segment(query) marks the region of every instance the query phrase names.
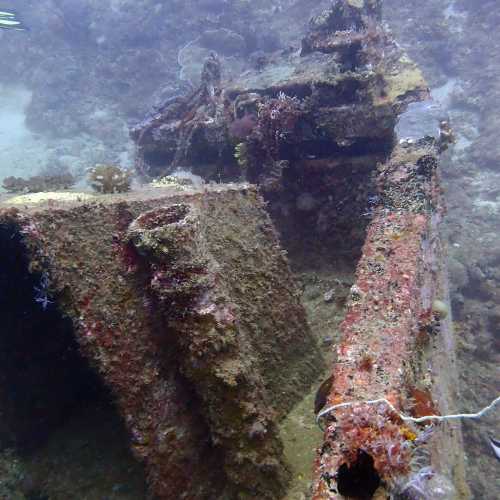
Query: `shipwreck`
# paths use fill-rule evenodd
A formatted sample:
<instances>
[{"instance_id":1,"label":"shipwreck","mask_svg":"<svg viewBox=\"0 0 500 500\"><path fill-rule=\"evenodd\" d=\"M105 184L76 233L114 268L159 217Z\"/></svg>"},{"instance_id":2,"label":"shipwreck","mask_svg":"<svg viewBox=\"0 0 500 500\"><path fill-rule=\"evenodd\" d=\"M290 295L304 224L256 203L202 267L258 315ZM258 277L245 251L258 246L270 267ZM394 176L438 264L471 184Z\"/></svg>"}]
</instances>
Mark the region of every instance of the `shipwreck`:
<instances>
[{"instance_id":1,"label":"shipwreck","mask_svg":"<svg viewBox=\"0 0 500 500\"><path fill-rule=\"evenodd\" d=\"M438 227L444 212L439 181L439 156L453 138L447 123L427 101L430 94L419 70L382 26L380 0L339 0L313 20L299 50L280 51L229 81L215 53L205 63L199 89L166 102L130 132L137 146L136 172L147 185L128 193L105 195L82 193L4 196L0 205L1 293L5 324L0 337L0 445L21 447L48 438L77 398L95 399L96 392L106 391L123 422L135 457L143 466L150 495L160 499L285 499L295 472L287 461L280 425L293 408L327 378L310 421L322 429L315 456L311 459L309 496L313 499L410 497L414 488L449 488L450 498L467 498L460 427L457 423L419 424L401 418L445 414L454 410L454 341L449 311L445 258ZM295 277L313 270L345 290L337 302L344 318L327 346L312 312L304 307L303 288ZM179 181L179 169L204 180L198 185ZM348 267L355 279L346 286L337 276ZM342 293L334 289L319 302L329 303Z\"/></svg>"}]
</instances>

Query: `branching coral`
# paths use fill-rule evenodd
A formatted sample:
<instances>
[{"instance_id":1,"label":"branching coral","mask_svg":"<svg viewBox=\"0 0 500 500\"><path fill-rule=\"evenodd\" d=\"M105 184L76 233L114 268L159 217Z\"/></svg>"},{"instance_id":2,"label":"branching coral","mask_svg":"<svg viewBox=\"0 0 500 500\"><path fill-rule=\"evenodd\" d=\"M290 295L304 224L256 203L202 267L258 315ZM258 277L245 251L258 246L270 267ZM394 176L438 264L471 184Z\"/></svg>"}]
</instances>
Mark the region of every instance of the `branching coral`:
<instances>
[{"instance_id":1,"label":"branching coral","mask_svg":"<svg viewBox=\"0 0 500 500\"><path fill-rule=\"evenodd\" d=\"M89 171L89 181L93 189L103 194L120 193L129 191L131 183L131 176L130 172L123 170L117 166L111 165L98 164Z\"/></svg>"}]
</instances>

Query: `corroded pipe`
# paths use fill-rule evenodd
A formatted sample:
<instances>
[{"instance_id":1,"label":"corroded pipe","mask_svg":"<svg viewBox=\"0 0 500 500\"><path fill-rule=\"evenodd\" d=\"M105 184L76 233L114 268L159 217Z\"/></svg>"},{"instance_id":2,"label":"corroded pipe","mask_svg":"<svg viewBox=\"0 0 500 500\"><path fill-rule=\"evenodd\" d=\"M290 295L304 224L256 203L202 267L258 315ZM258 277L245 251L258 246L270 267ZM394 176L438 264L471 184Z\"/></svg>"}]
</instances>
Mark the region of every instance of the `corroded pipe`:
<instances>
[{"instance_id":1,"label":"corroded pipe","mask_svg":"<svg viewBox=\"0 0 500 500\"><path fill-rule=\"evenodd\" d=\"M442 307L433 306L438 300L447 302L447 292L443 254L438 233L438 227L442 212L439 185L437 179L437 150L432 141L421 141L418 145L408 144L395 150L388 163L379 168L380 203L370 225L357 272L357 279L351 291L347 315L341 326L342 335L333 372L333 384L325 407L320 413L320 419L325 427L324 442L317 455L314 473L314 500L348 497L371 497L381 490L390 493L409 491L423 470L432 470L440 486L454 484L456 498L467 498L467 490L464 484L460 433L456 425L423 426L403 421L398 412L419 417L427 414L446 413L453 398L454 351L449 316L443 313ZM380 399L388 400L394 408L382 401L372 405L366 402Z\"/></svg>"}]
</instances>

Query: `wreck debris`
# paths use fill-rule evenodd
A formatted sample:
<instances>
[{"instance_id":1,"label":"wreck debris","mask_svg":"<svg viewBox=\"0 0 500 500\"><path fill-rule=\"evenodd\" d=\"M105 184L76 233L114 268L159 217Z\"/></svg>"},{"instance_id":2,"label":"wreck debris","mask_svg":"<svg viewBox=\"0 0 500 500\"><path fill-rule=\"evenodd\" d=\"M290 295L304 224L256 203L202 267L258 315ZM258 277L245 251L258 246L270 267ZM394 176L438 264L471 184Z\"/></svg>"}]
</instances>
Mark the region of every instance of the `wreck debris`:
<instances>
[{"instance_id":1,"label":"wreck debris","mask_svg":"<svg viewBox=\"0 0 500 500\"><path fill-rule=\"evenodd\" d=\"M80 350L109 389L128 430L135 455L145 464L150 490L160 498L217 498L225 492L233 498L245 492L257 492L259 498L278 498L284 492L288 477L276 425L322 369L322 361L306 322L305 315L273 227L253 186L235 185L181 191L165 188L76 202L49 200L12 209L6 201L0 211L0 236L26 261L17 272L27 277L34 273L33 307L41 314L55 315L50 332L56 332L60 314L72 321L65 321L65 333L53 342L75 342L74 355ZM12 308L13 331L23 327L24 313ZM2 376L15 386L20 383L15 372L3 366ZM58 362L47 356L33 362L33 374L42 372L43 358L49 364ZM57 414L63 391L56 386L51 408ZM16 424L2 414L0 429L10 428L16 436ZM42 292L50 303L45 312L36 301ZM25 381L36 386L50 386L48 379ZM33 328L33 334L48 341L49 335ZM28 356L30 346L22 344L16 349ZM9 335L2 338L8 356Z\"/></svg>"},{"instance_id":2,"label":"wreck debris","mask_svg":"<svg viewBox=\"0 0 500 500\"><path fill-rule=\"evenodd\" d=\"M365 229L372 211L371 201L376 190L374 176L377 164L386 160L394 144L394 129L399 113L411 103L428 96L428 89L420 72L378 23L378 2L363 2L361 7L356 3L334 2L333 7L311 23L310 37L314 37L316 48L302 52L281 52L271 56L265 67L244 72L231 80L224 80L220 68L208 72L219 64L215 58L208 59L204 79L199 89L184 97L179 97L159 108L132 130L131 135L136 144L136 168L139 176L149 179L169 175L179 169L188 169L205 180L218 182L246 180L258 185L269 205L269 211L280 232L282 243L288 251L321 236L323 251L328 248L343 248L345 253L357 254L365 236ZM349 68L328 45L337 43L337 37L341 37L347 46L351 42L357 53L356 63ZM358 26L348 37L340 31L354 23Z\"/></svg>"},{"instance_id":3,"label":"wreck debris","mask_svg":"<svg viewBox=\"0 0 500 500\"><path fill-rule=\"evenodd\" d=\"M217 60L212 57L207 60L200 88L186 97L179 97L165 104L132 130L131 135L137 145L137 171L144 177L157 177L170 174L177 168L186 166L207 180L236 180L241 177L243 168L246 179L261 186L266 193L297 190L294 184L308 165L335 158L372 155L375 162L386 154L392 146L393 132L398 112L410 102L426 96L428 91L421 74L378 23L380 2L363 2L363 7L337 0L332 8L311 22L311 33L304 39L302 53L276 54L267 66L259 71L251 70L228 81L222 79ZM336 54L340 38L347 54L339 59Z\"/></svg>"},{"instance_id":4,"label":"wreck debris","mask_svg":"<svg viewBox=\"0 0 500 500\"><path fill-rule=\"evenodd\" d=\"M438 156L453 135L430 114L440 111L430 106L410 103L429 97L421 73L379 24L381 3L375 1L334 1L332 7L313 19L300 53L275 55L271 64L227 82L218 79L209 93L204 83L197 92L166 107L134 130L140 175L151 176L166 174L184 164L207 180L245 178L260 186L287 250L291 241L321 233L324 246L332 248L331 234L346 234L348 227L368 228L355 284L351 289L349 309L342 327L343 338L331 379L331 392L325 397L325 383L316 398L316 408L356 401L385 399L400 410L413 406L416 414L435 408L443 413L450 402L452 381L444 375L439 385L427 372L438 357L446 367L453 361L447 355L451 340L449 318L432 314L432 302L447 295L437 228L442 212L437 174ZM420 428L402 421L387 404L374 406L339 406L335 416L325 413L326 432L315 469L315 499L334 498L340 495L370 497L381 486L391 493L414 474L414 456L420 452ZM449 456L431 461L444 476L455 473L458 486L462 486L459 430L453 428ZM413 124L408 114L395 134L396 119L405 110L427 116L430 133L409 130L404 121ZM446 438L436 429L432 443Z\"/></svg>"},{"instance_id":5,"label":"wreck debris","mask_svg":"<svg viewBox=\"0 0 500 500\"><path fill-rule=\"evenodd\" d=\"M386 33L380 27L382 4L381 0L374 0L358 2L352 2L348 1L335 1L330 9L326 10L311 20L311 31L302 41L302 56L317 51L335 55L343 70L356 69L363 59L362 52L367 53L368 47L381 42ZM366 55L370 58L370 65L380 61L374 59L377 51L370 50L364 57L367 63Z\"/></svg>"},{"instance_id":6,"label":"wreck debris","mask_svg":"<svg viewBox=\"0 0 500 500\"><path fill-rule=\"evenodd\" d=\"M395 148L388 162L379 167L378 182L381 202L369 227L362 257L358 265L356 285L357 297L352 297L345 319L341 327L342 335L333 372L333 383L326 407L320 414L325 424L325 443L319 451L315 470L314 499L333 499L342 496L372 496L379 487L392 494L416 472L415 456L420 456L425 447L418 439L424 429L411 420L401 419L400 413L412 413L417 417L446 413L453 399L453 350L448 351L453 343L448 317L440 315L440 333L422 344L418 339L422 325L417 319L433 308L437 298L446 294L446 283L442 266L442 251L436 230L442 211L436 171L439 141L428 137L414 144ZM466 491L462 467L460 430L451 425L446 430L434 428L426 466L447 477L452 477L457 488ZM372 360L367 370L359 370L360 362L369 353ZM446 453L441 453L436 442L448 439ZM450 432L454 438L443 437Z\"/></svg>"},{"instance_id":7,"label":"wreck debris","mask_svg":"<svg viewBox=\"0 0 500 500\"><path fill-rule=\"evenodd\" d=\"M439 428L424 429L400 417L404 410L419 418L428 412L447 413L452 385L450 365L453 349L448 316L435 314L433 300L447 300L437 228L442 212L437 171L441 142L433 136L396 139L395 126L400 112L429 93L421 74L379 24L380 2L376 0L334 1L331 8L312 20L310 33L303 40L301 52L275 54L255 70L224 82L219 59L211 54L203 69L200 87L189 95L168 101L131 132L137 146L137 172L168 186L176 169L186 168L208 181L235 181L243 177L259 187L287 250L319 236L329 258L348 241L365 241L355 284L351 287L342 340L332 374L319 389L314 406L325 426L325 442L318 452L314 481L315 499L373 495L380 488L389 493L414 489L424 477L443 485L452 474L461 488L460 432L454 427L445 435ZM283 495L289 478L276 425L313 380L322 364L274 229L255 187L245 184L141 192L96 202L59 203L16 211L5 208L0 218L19 237L14 241L28 257L30 269L50 276L50 299L73 321L75 340L113 394L130 433L135 454L145 463L151 490L160 498L212 498L246 496L274 499ZM101 192L116 192L113 172L108 178L99 171L93 179ZM432 468L415 469L415 458L429 448Z\"/></svg>"},{"instance_id":8,"label":"wreck debris","mask_svg":"<svg viewBox=\"0 0 500 500\"><path fill-rule=\"evenodd\" d=\"M139 174L148 177L160 177L172 173L175 168L192 163L190 159L192 155L190 151L191 145L208 141L212 144L217 144L224 133L222 121L219 115L222 111L220 104L221 97L220 92L221 73L220 62L216 56L212 55L207 60L203 68L200 88L187 97L179 97L169 101L150 117L132 130L131 135L134 140L143 146L136 159L136 168ZM209 160L213 155L213 148L207 146L206 150L196 152ZM162 142L161 152L154 147L157 142ZM168 164L170 168L164 168Z\"/></svg>"}]
</instances>

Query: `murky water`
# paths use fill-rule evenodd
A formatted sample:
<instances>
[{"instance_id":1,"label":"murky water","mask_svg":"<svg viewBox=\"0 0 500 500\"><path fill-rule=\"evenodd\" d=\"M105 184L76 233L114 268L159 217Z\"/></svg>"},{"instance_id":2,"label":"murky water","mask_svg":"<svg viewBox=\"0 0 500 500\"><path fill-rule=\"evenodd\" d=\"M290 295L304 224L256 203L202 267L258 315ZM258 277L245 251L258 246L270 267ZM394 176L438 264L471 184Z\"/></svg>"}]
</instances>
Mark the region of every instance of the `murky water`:
<instances>
[{"instance_id":1,"label":"murky water","mask_svg":"<svg viewBox=\"0 0 500 500\"><path fill-rule=\"evenodd\" d=\"M386 155L388 137L356 137L358 124L338 119L344 137L335 144L314 136L316 129L307 120L296 125L285 104L296 110L312 97L300 78L313 72L328 55L318 53L307 68L295 73L310 17L333 3L327 1L299 0L159 0L5 0L0 3L0 179L2 198L34 191L57 191L62 189L60 175L71 178L64 190L99 195L93 187L124 175L126 190L139 191L153 179L145 177L142 162L146 156L158 170L170 175L176 167L180 173L154 181L181 194L188 188L247 178L260 185L283 245L289 253L294 281L311 330L327 367L278 426L292 480L286 499L299 500L309 497L314 457L323 435L315 422L313 407L317 388L330 373L345 308L366 229L377 201L371 171ZM439 138L439 121L449 118L457 142L444 158L440 173L448 208L443 234L448 243L453 317L458 341L460 374L455 410L478 410L497 396L500 322L500 228L497 222L500 211L499 143L500 61L499 10L494 2L423 0L416 9L414 2L386 0L385 15L399 41L421 67L431 87L434 104L411 104L396 129L399 139L413 141L424 135ZM0 497L11 500L122 499L147 499L145 471L130 451L131 430L111 402L90 399L77 411L67 411L46 440L31 447L18 446L9 439L0 440ZM237 121L236 132L223 148L218 141L229 128L211 128L213 118L200 120L211 132L202 138L195 126L181 139L195 150L181 160L167 149L159 154L148 143L140 155L130 135L132 130L150 131L155 140L177 125L189 123L197 114L178 105L182 113L164 124L162 112L185 95L193 95L192 102L209 97L197 110L213 110L217 119L225 114ZM484 421L464 424L466 459L474 498L499 498L498 465L487 436L500 438L498 411ZM271 125L285 117L283 128L268 137L255 124L267 111L258 94L259 87L274 86L295 77L294 96L268 89L261 93L274 102L268 118ZM220 78L244 81L251 91L237 98L229 112L223 108ZM67 305L71 292L53 299L38 282L32 296L45 308L58 301ZM342 112L362 99L363 86L342 90ZM273 164L253 143L243 144L250 135L268 140L267 149L282 156ZM330 72L348 73L356 65L341 51ZM207 58L215 56L222 66L221 75L203 70ZM357 38L357 27L349 23L340 30L347 41ZM288 141L295 126L306 139L301 147ZM254 151L262 165L248 169L248 155ZM216 448L221 435L207 437L204 445ZM317 182L317 174L323 167L336 172ZM379 68L370 62L363 70L369 79ZM12 248L6 238L0 250L2 262L9 262L1 253ZM336 164L350 156L363 158L357 163ZM0 375L0 395L10 391ZM122 257L132 269L135 253ZM344 0L354 10L365 2ZM1 283L0 293L13 289L12 284ZM205 87L201 94L191 94L201 82ZM293 166L298 157L309 170ZM121 241L118 228L113 243L117 248ZM7 433L2 423L0 405L0 437ZM37 233L29 225L20 234ZM30 404L27 411L46 411ZM72 235L67 244L74 244L79 235ZM6 316L9 301L1 299ZM23 313L31 325L29 307ZM205 169L190 168L189 161ZM201 404L193 395L193 406Z\"/></svg>"}]
</instances>

